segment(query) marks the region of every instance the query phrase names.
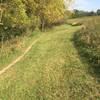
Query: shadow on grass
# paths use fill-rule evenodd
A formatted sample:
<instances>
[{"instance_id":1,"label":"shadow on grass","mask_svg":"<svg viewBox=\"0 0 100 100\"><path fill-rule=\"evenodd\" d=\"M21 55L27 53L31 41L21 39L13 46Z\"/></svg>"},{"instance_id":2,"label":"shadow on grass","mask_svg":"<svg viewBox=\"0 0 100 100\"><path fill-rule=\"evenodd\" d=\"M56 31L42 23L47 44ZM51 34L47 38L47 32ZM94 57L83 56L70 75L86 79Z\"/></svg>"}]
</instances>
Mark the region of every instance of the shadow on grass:
<instances>
[{"instance_id":1,"label":"shadow on grass","mask_svg":"<svg viewBox=\"0 0 100 100\"><path fill-rule=\"evenodd\" d=\"M92 59L91 61L91 56L86 50L86 44L85 46L83 42L82 44L82 40L81 42L79 38L80 36L79 35L81 34L77 34L80 32L78 31L76 32L75 32L72 40L74 45L78 52L80 57L80 60L84 63L86 63L90 66L87 68L89 73L94 77L94 80L95 78L97 82L100 83L100 62L98 65L97 61L94 60L96 59Z\"/></svg>"}]
</instances>

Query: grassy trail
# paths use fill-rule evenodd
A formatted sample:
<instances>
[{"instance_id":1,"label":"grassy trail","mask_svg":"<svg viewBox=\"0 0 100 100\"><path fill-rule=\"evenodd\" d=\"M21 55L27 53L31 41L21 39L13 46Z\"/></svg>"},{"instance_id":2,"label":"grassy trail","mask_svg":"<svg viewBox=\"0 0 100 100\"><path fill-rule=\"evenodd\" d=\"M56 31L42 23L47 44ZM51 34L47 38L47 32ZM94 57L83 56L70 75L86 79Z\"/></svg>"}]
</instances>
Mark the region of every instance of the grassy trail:
<instances>
[{"instance_id":1,"label":"grassy trail","mask_svg":"<svg viewBox=\"0 0 100 100\"><path fill-rule=\"evenodd\" d=\"M45 33L41 35L41 37L37 42L32 48L28 54L19 62L12 67L7 72L0 76L0 100L87 100L91 99L95 100L99 100L99 98L97 94L99 93L99 88L98 90L97 84L95 80L88 72L88 64L84 63L80 60L80 57L77 50L74 46L73 39L74 32L78 30L81 27L73 27L65 25L61 25L63 26L56 27L52 30Z\"/></svg>"}]
</instances>

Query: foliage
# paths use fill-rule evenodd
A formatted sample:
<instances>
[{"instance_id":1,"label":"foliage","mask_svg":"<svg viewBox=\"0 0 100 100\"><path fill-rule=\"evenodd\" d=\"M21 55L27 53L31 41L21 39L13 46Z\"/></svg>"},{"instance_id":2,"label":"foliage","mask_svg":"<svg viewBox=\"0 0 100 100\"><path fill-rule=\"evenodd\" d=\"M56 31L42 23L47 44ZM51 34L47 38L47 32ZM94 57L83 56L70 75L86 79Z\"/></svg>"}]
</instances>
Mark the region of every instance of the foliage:
<instances>
[{"instance_id":1,"label":"foliage","mask_svg":"<svg viewBox=\"0 0 100 100\"><path fill-rule=\"evenodd\" d=\"M16 0L18 1L14 0L11 0L9 4L8 2L8 6L6 12L6 16L5 14L6 19L10 19L9 23L7 23L12 25L12 27L18 27L16 26L21 27L22 27L26 25L28 20L28 18L26 14L25 6L22 2L21 0Z\"/></svg>"},{"instance_id":2,"label":"foliage","mask_svg":"<svg viewBox=\"0 0 100 100\"><path fill-rule=\"evenodd\" d=\"M44 26L49 26L55 23L57 23L64 18L65 7L64 6L64 0L6 0L8 1L4 0L3 0L1 5L3 4L5 5L4 9L5 8L3 15L3 19L2 20L3 24L2 29L5 34L6 34L6 31L9 32L9 35L13 35L15 30L19 30L19 34L20 34L27 31L27 30L32 29L32 30L36 28L40 28L44 29L46 27ZM67 1L72 1L70 0L69 0ZM1 9L3 9L2 7ZM9 31L10 30L12 31Z\"/></svg>"},{"instance_id":3,"label":"foliage","mask_svg":"<svg viewBox=\"0 0 100 100\"><path fill-rule=\"evenodd\" d=\"M97 15L100 15L100 9L97 10Z\"/></svg>"},{"instance_id":4,"label":"foliage","mask_svg":"<svg viewBox=\"0 0 100 100\"><path fill-rule=\"evenodd\" d=\"M83 55L92 65L93 66L95 67L93 68L97 68L97 71L100 72L100 67L99 69L100 65L100 17L93 17L95 18L91 18L90 21L88 18L88 21L84 23L84 27L82 29L76 33L75 38L76 44L80 49L81 50L81 54L83 54Z\"/></svg>"},{"instance_id":5,"label":"foliage","mask_svg":"<svg viewBox=\"0 0 100 100\"><path fill-rule=\"evenodd\" d=\"M86 11L74 9L73 12L72 16L70 17L73 18L82 17L89 16L93 16L100 15L100 11L99 8L96 12L92 11Z\"/></svg>"}]
</instances>

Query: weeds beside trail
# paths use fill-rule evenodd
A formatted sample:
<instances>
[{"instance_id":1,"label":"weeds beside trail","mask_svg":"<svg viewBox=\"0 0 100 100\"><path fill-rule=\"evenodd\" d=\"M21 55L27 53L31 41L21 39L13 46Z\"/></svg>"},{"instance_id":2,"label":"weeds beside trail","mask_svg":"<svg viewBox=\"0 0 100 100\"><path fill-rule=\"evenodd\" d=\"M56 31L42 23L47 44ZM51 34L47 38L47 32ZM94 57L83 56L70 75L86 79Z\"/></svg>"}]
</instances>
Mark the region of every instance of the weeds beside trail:
<instances>
[{"instance_id":1,"label":"weeds beside trail","mask_svg":"<svg viewBox=\"0 0 100 100\"><path fill-rule=\"evenodd\" d=\"M90 99L95 100L99 100L99 86L96 82L96 81L88 72L88 64L84 62L84 64L80 59L80 55L79 55L77 50L75 47L72 39L73 39L74 32L76 32L79 28L80 30L80 26L76 27L74 27L66 25L62 25L58 27L56 27L50 31L46 32L47 33L42 34L41 39L34 45L30 51L24 58L5 73L4 74L0 76L0 99L3 100L88 100Z\"/></svg>"},{"instance_id":2,"label":"weeds beside trail","mask_svg":"<svg viewBox=\"0 0 100 100\"><path fill-rule=\"evenodd\" d=\"M1 47L1 43L0 46L0 70L2 70L11 63L17 58L25 52L25 51L29 46L30 44L31 46L32 42L39 38L39 37L41 33L41 32L34 31L32 34L27 35L23 35L19 37L14 38L10 40L4 42L3 47L2 49Z\"/></svg>"},{"instance_id":3,"label":"weeds beside trail","mask_svg":"<svg viewBox=\"0 0 100 100\"><path fill-rule=\"evenodd\" d=\"M17 63L22 60L25 55L29 52L32 47L38 40L39 39L37 39L33 41L31 45L30 43L30 46L24 51L22 52L25 52L21 54L23 55L21 55L9 64L3 69L0 71L0 75L2 75L4 73L13 66Z\"/></svg>"}]
</instances>

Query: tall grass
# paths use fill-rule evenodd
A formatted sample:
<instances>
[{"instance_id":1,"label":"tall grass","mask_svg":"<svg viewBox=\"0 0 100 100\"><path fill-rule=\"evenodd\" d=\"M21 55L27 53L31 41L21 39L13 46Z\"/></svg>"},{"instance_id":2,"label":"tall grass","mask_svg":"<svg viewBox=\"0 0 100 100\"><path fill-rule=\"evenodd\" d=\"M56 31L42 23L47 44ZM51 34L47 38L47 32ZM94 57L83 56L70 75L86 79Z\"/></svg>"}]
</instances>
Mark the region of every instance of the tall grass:
<instances>
[{"instance_id":1,"label":"tall grass","mask_svg":"<svg viewBox=\"0 0 100 100\"><path fill-rule=\"evenodd\" d=\"M32 32L32 33L19 36L17 36L2 42L1 40L0 43L0 70L4 68L4 67L10 63L23 53L26 49L32 42L33 41L39 36L41 32L37 31L36 31Z\"/></svg>"},{"instance_id":2,"label":"tall grass","mask_svg":"<svg viewBox=\"0 0 100 100\"><path fill-rule=\"evenodd\" d=\"M77 47L79 47L80 50L78 51L81 51L81 55L85 57L85 60L86 58L88 62L89 61L93 69L95 69L95 74L100 76L99 74L100 72L100 17L95 17L91 18L90 19L88 18L85 22L84 20L84 25L81 30L76 33L75 36L75 43Z\"/></svg>"}]
</instances>

